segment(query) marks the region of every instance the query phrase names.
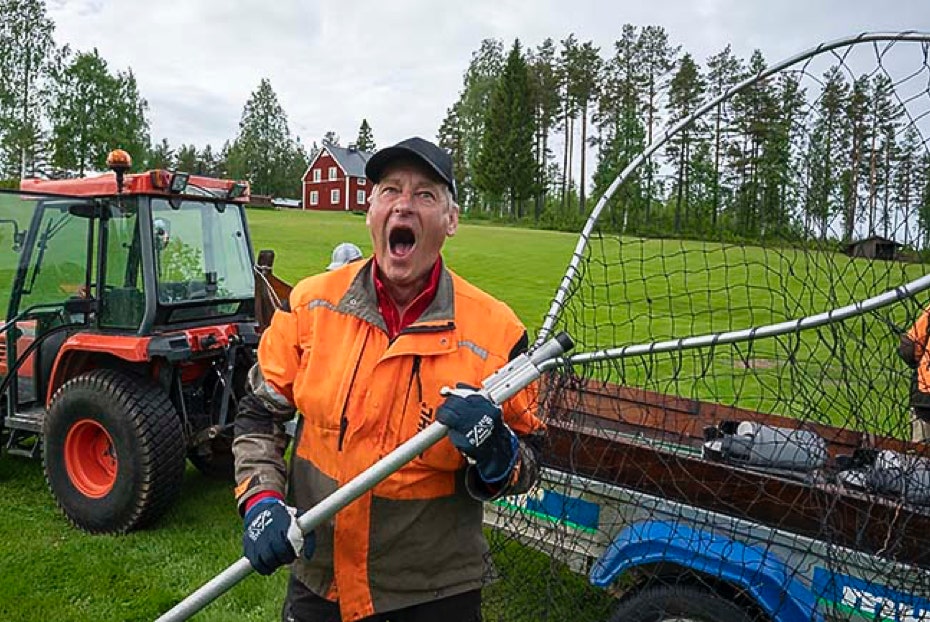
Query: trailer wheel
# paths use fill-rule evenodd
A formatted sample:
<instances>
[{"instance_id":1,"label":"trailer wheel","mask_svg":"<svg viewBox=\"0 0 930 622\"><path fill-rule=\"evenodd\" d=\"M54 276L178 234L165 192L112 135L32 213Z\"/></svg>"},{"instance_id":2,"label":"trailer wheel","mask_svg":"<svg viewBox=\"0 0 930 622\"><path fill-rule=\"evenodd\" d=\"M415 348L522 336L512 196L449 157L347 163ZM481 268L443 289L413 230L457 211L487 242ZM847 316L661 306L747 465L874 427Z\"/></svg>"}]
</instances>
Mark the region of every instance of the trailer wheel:
<instances>
[{"instance_id":1,"label":"trailer wheel","mask_svg":"<svg viewBox=\"0 0 930 622\"><path fill-rule=\"evenodd\" d=\"M160 516L175 500L180 490L185 466L185 450L180 420L167 394L156 384L113 370L101 369L88 372L69 380L55 394L43 425L43 461L46 480L60 508L75 526L90 533L123 533L144 526Z\"/></svg>"},{"instance_id":2,"label":"trailer wheel","mask_svg":"<svg viewBox=\"0 0 930 622\"><path fill-rule=\"evenodd\" d=\"M669 585L647 588L621 601L609 622L752 622L752 617L734 603L712 592L689 586Z\"/></svg>"}]
</instances>

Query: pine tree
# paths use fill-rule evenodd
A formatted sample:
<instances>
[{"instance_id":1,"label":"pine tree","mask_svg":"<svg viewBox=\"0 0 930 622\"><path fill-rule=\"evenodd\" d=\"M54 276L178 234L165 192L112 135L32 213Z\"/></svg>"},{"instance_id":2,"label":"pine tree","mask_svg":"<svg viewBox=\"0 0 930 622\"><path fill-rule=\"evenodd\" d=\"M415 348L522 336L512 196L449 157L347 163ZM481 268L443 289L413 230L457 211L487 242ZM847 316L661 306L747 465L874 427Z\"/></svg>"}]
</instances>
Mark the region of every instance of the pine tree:
<instances>
[{"instance_id":1,"label":"pine tree","mask_svg":"<svg viewBox=\"0 0 930 622\"><path fill-rule=\"evenodd\" d=\"M723 195L728 194L725 176L726 165L725 154L729 152L731 141L728 137L732 118L732 99L728 98L715 106L713 117L713 155L711 207L711 227L716 229L718 216L723 208ZM722 51L707 60L707 84L709 97L718 98L742 80L744 73L741 61L732 54L729 43Z\"/></svg>"},{"instance_id":2,"label":"pine tree","mask_svg":"<svg viewBox=\"0 0 930 622\"><path fill-rule=\"evenodd\" d=\"M238 135L230 150L228 162L230 176L250 180L254 194L274 196L293 193L292 187L300 181L291 178L295 153L295 145L290 133L286 115L268 79L262 79L257 89L252 94L244 107Z\"/></svg>"},{"instance_id":3,"label":"pine tree","mask_svg":"<svg viewBox=\"0 0 930 622\"><path fill-rule=\"evenodd\" d=\"M917 207L918 225L921 244L921 248L925 250L930 247L930 153L925 150L921 156L918 171L918 180L917 184L920 191Z\"/></svg>"},{"instance_id":4,"label":"pine tree","mask_svg":"<svg viewBox=\"0 0 930 622\"><path fill-rule=\"evenodd\" d=\"M211 145L207 144L197 157L199 173L210 177L222 177L218 157L214 152Z\"/></svg>"},{"instance_id":5,"label":"pine tree","mask_svg":"<svg viewBox=\"0 0 930 622\"><path fill-rule=\"evenodd\" d=\"M356 148L361 151L373 152L377 149L372 130L367 120L363 118L359 130L358 136L356 140Z\"/></svg>"},{"instance_id":6,"label":"pine tree","mask_svg":"<svg viewBox=\"0 0 930 622\"><path fill-rule=\"evenodd\" d=\"M808 228L816 232L817 237L823 241L827 238L830 221L842 208L842 179L843 167L837 165L836 155L846 150L847 134L843 112L847 104L849 88L841 71L837 67L833 67L824 74L824 85L819 102L806 157L808 168L808 189L805 205L806 218L809 223Z\"/></svg>"},{"instance_id":7,"label":"pine tree","mask_svg":"<svg viewBox=\"0 0 930 622\"><path fill-rule=\"evenodd\" d=\"M202 174L198 162L198 152L194 144L186 145L182 144L178 149L176 153L175 168L180 171L197 174Z\"/></svg>"},{"instance_id":8,"label":"pine tree","mask_svg":"<svg viewBox=\"0 0 930 622\"><path fill-rule=\"evenodd\" d=\"M174 167L174 151L170 146L167 139L163 138L161 142L153 146L149 151L145 168L150 169L170 169Z\"/></svg>"},{"instance_id":9,"label":"pine tree","mask_svg":"<svg viewBox=\"0 0 930 622\"><path fill-rule=\"evenodd\" d=\"M894 187L893 196L895 208L895 213L901 215L902 243L908 245L911 241L910 225L913 213L917 211L914 207L919 195L920 172L919 174L920 136L915 126L910 125L905 132L897 153L893 174L893 183ZM917 222L917 217L912 220Z\"/></svg>"},{"instance_id":10,"label":"pine tree","mask_svg":"<svg viewBox=\"0 0 930 622\"><path fill-rule=\"evenodd\" d=\"M859 217L860 183L863 168L862 164L868 141L869 130L866 121L866 112L868 105L868 78L862 77L855 80L844 111L850 130L850 139L848 160L848 167L844 174L843 201L843 240L848 243L853 240L855 225Z\"/></svg>"},{"instance_id":11,"label":"pine tree","mask_svg":"<svg viewBox=\"0 0 930 622\"><path fill-rule=\"evenodd\" d=\"M764 79L754 83L738 93L733 100L734 126L738 133L740 142L734 143L732 150L735 156L733 164L738 176L735 189L734 206L735 216L733 224L739 234L750 237L757 237L763 228L760 213L763 185L760 175L760 169L771 120L776 113L777 106L770 79ZM749 73L756 76L767 67L760 51L754 50L749 62Z\"/></svg>"},{"instance_id":12,"label":"pine tree","mask_svg":"<svg viewBox=\"0 0 930 622\"><path fill-rule=\"evenodd\" d=\"M461 125L458 114L458 103L448 109L437 136L438 145L445 149L451 154L457 190L457 202L468 210L468 197L462 195L467 187L466 180L468 173L468 167L465 157L465 132Z\"/></svg>"},{"instance_id":13,"label":"pine tree","mask_svg":"<svg viewBox=\"0 0 930 622\"><path fill-rule=\"evenodd\" d=\"M580 154L579 207L579 214L585 214L587 209L586 200L586 158L588 142L587 130L588 126L588 111L591 100L596 98L597 94L598 80L602 64L602 60L599 55L599 48L594 47L593 43L589 41L584 43L577 48L577 53L572 60L573 64L570 96L575 102L574 108L578 111L581 121Z\"/></svg>"},{"instance_id":14,"label":"pine tree","mask_svg":"<svg viewBox=\"0 0 930 622\"><path fill-rule=\"evenodd\" d=\"M671 139L666 150L666 155L675 168L676 174L675 187L676 191L673 226L676 234L682 231L682 209L687 222L690 206L689 171L691 164L691 152L693 139L703 130L698 121L690 126L684 128ZM704 81L696 64L690 55L686 53L678 64L678 69L670 82L669 95L669 104L670 124L677 124L691 115L702 102L705 85Z\"/></svg>"},{"instance_id":15,"label":"pine tree","mask_svg":"<svg viewBox=\"0 0 930 622\"><path fill-rule=\"evenodd\" d=\"M562 208L568 211L571 207L571 197L568 191L573 182L573 168L572 164L575 109L576 100L572 96L574 89L573 83L576 78L574 71L577 66L576 60L578 53L577 40L572 32L566 39L562 40L558 64L560 80L562 128L564 132L561 199Z\"/></svg>"},{"instance_id":16,"label":"pine tree","mask_svg":"<svg viewBox=\"0 0 930 622\"><path fill-rule=\"evenodd\" d=\"M896 148L896 135L902 113L902 106L894 101L894 86L889 76L880 74L873 77L869 110L871 125L871 142L869 158L869 231L872 236L880 230L882 235L886 237L890 235L891 222L890 205L892 162Z\"/></svg>"},{"instance_id":17,"label":"pine tree","mask_svg":"<svg viewBox=\"0 0 930 622\"><path fill-rule=\"evenodd\" d=\"M642 116L645 108L643 89L646 79L641 70L640 50L637 29L628 23L622 27L621 38L614 43L614 55L602 68L600 95L594 120L597 128L599 149L598 162L593 178L595 194L604 194L616 178L645 147L645 123ZM608 205L611 228L622 232L637 219L643 210L641 175L642 167L638 167L619 189Z\"/></svg>"},{"instance_id":18,"label":"pine tree","mask_svg":"<svg viewBox=\"0 0 930 622\"><path fill-rule=\"evenodd\" d=\"M536 192L537 171L533 148L535 128L529 73L518 39L509 53L501 76L491 98L491 103L486 116L484 138L475 170L475 178L479 189L498 201L506 197L508 214L518 217L523 217L522 203Z\"/></svg>"},{"instance_id":19,"label":"pine tree","mask_svg":"<svg viewBox=\"0 0 930 622\"><path fill-rule=\"evenodd\" d=\"M551 181L545 176L551 154L548 145L549 134L556 121L559 110L560 100L558 91L559 83L555 44L551 38L547 38L536 50L529 62L530 76L535 114L536 134L535 142L536 160L539 173L537 184L537 198L535 205L534 217L538 222L545 200L545 195Z\"/></svg>"},{"instance_id":20,"label":"pine tree","mask_svg":"<svg viewBox=\"0 0 930 622\"><path fill-rule=\"evenodd\" d=\"M675 65L680 46L671 46L668 41L668 33L660 26L646 26L641 32L639 46L641 50L642 68L646 81L645 90L646 142L647 146L653 142L654 133L659 123L659 97L669 76ZM651 203L654 190L655 165L648 161L644 166L646 192L647 200ZM645 220L649 220L650 203L646 204Z\"/></svg>"}]
</instances>

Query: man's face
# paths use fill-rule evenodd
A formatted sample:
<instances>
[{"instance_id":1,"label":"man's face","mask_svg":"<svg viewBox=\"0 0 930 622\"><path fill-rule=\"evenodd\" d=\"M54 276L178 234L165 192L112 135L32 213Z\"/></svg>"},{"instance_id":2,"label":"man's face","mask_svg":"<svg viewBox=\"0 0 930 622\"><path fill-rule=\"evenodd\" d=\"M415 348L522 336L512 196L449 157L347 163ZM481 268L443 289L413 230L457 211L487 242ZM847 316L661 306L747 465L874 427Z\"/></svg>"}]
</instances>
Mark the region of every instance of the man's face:
<instances>
[{"instance_id":1,"label":"man's face","mask_svg":"<svg viewBox=\"0 0 930 622\"><path fill-rule=\"evenodd\" d=\"M396 285L404 286L413 284L428 274L438 257L446 237L454 235L458 222L458 208L451 205L444 185L432 177L422 165L415 162L398 161L389 165L372 193L366 220L379 266L385 279Z\"/></svg>"}]
</instances>

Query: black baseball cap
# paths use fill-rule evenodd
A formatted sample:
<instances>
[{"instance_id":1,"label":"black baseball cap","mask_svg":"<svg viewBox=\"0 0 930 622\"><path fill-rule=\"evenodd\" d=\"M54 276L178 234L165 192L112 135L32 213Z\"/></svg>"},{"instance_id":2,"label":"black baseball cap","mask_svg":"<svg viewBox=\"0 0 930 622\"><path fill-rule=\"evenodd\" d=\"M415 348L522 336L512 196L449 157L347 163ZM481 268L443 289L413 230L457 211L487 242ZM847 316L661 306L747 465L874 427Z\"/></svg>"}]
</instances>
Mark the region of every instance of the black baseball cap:
<instances>
[{"instance_id":1,"label":"black baseball cap","mask_svg":"<svg viewBox=\"0 0 930 622\"><path fill-rule=\"evenodd\" d=\"M413 157L420 160L436 173L443 182L450 188L453 198L456 198L456 188L451 155L445 150L431 142L419 137L413 137L378 151L367 161L365 169L366 177L374 183L378 183L388 165L396 159Z\"/></svg>"}]
</instances>

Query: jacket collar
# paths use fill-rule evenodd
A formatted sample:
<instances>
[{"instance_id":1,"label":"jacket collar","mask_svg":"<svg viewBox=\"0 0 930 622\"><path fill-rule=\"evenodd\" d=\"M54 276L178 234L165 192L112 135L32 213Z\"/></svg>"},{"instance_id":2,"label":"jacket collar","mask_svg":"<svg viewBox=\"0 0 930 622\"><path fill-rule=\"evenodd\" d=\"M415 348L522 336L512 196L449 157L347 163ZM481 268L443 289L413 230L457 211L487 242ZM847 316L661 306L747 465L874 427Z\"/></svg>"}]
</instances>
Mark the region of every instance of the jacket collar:
<instances>
[{"instance_id":1,"label":"jacket collar","mask_svg":"<svg viewBox=\"0 0 930 622\"><path fill-rule=\"evenodd\" d=\"M379 328L387 334L387 328L379 309L373 274L374 262L373 257L357 272L349 287L335 308L339 312L354 316ZM419 318L407 328L422 329L433 327L450 328L454 326L454 295L453 278L443 262L435 296L432 301Z\"/></svg>"}]
</instances>

